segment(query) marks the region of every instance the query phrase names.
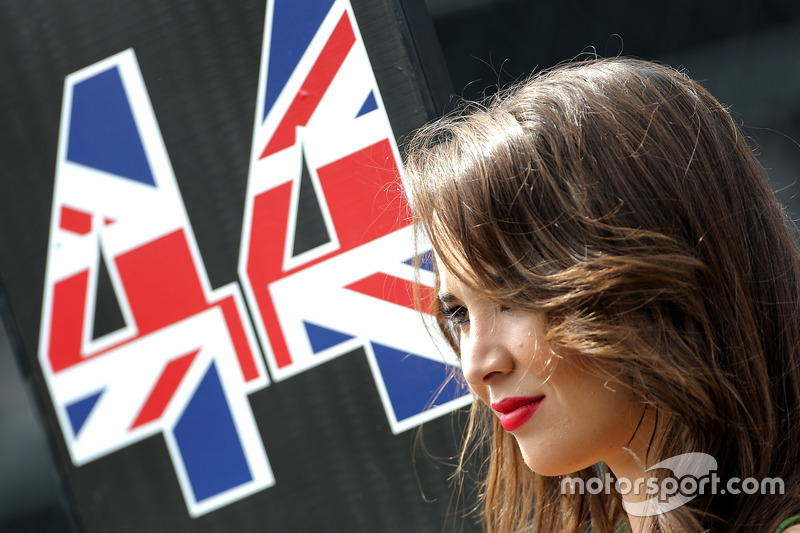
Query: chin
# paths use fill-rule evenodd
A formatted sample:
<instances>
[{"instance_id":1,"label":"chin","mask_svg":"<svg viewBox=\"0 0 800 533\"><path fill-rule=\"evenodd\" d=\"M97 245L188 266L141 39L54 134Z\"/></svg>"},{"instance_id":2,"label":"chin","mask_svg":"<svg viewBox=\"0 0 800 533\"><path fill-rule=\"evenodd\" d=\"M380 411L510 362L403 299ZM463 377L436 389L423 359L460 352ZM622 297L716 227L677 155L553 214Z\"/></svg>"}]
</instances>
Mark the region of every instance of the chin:
<instances>
[{"instance_id":1,"label":"chin","mask_svg":"<svg viewBox=\"0 0 800 533\"><path fill-rule=\"evenodd\" d=\"M523 460L529 469L535 473L543 476L550 477L566 474L567 473L558 468L558 461L547 460L537 455L533 456L525 452L524 448L520 448Z\"/></svg>"},{"instance_id":2,"label":"chin","mask_svg":"<svg viewBox=\"0 0 800 533\"><path fill-rule=\"evenodd\" d=\"M541 454L541 450L535 450L540 453L527 454L524 447L520 446L521 455L523 460L529 469L535 473L547 477L554 477L572 474L590 465L581 465L573 461L564 460L567 458L556 455Z\"/></svg>"}]
</instances>

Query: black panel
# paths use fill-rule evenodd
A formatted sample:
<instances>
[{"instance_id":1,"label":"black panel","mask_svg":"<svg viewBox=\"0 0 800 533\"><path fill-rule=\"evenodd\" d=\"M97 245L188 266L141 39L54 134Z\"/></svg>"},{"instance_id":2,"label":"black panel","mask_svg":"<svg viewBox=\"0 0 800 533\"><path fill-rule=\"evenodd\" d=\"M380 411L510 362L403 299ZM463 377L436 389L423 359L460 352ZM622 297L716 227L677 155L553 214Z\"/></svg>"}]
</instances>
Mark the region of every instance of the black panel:
<instances>
[{"instance_id":1,"label":"black panel","mask_svg":"<svg viewBox=\"0 0 800 533\"><path fill-rule=\"evenodd\" d=\"M359 350L248 396L278 484L199 518L189 517L163 436L152 437L76 468L69 457L37 359L43 289L64 78L71 73L128 48L133 47L213 289L236 280L263 33L265 2L252 0L230 2L138 0L63 2L17 0L0 5L0 68L5 76L0 88L0 114L6 121L0 136L0 269L12 315L13 335L26 373L24 379L36 388L44 426L48 429L80 529L86 532L164 532L442 531L445 525L461 530L462 519L449 517L449 468L427 457L416 447L415 430L396 435L391 432L363 350ZM405 135L431 117L436 108L407 24L396 19L404 10L391 1L360 0L354 9L372 61L380 64L376 76L397 137ZM108 277L104 274L100 284L95 337L118 329L122 321ZM452 457L457 449L453 418L445 417L427 425L425 443L437 456ZM310 421L296 417L298 409L315 414ZM309 243L298 243L297 252L309 248Z\"/></svg>"},{"instance_id":2,"label":"black panel","mask_svg":"<svg viewBox=\"0 0 800 533\"><path fill-rule=\"evenodd\" d=\"M320 204L320 200L317 196L305 156L303 156L301 174L299 185L297 226L293 246L293 255L296 256L331 241L325 222Z\"/></svg>"},{"instance_id":3,"label":"black panel","mask_svg":"<svg viewBox=\"0 0 800 533\"><path fill-rule=\"evenodd\" d=\"M125 323L119 303L111 281L107 265L104 258L101 253L99 260L94 322L93 327L93 339L99 338L107 334L123 328Z\"/></svg>"}]
</instances>

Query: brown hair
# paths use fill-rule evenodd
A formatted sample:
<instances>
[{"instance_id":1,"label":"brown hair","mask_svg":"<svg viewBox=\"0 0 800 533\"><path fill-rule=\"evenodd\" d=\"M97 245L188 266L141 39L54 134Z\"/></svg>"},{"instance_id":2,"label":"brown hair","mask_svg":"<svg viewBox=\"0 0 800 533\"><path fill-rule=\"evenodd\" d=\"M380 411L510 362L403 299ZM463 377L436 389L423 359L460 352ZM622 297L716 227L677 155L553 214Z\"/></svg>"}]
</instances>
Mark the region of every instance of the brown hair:
<instances>
[{"instance_id":1,"label":"brown hair","mask_svg":"<svg viewBox=\"0 0 800 533\"><path fill-rule=\"evenodd\" d=\"M784 495L703 495L651 523L664 531L774 531L782 520L800 511L800 476L800 273L797 248L763 171L731 115L703 88L679 71L645 61L617 58L570 64L542 73L496 96L484 105L472 104L419 130L407 146L405 179L416 222L450 272L466 272L470 282L488 296L524 309L544 311L548 341L579 353L583 361L629 385L638 398L657 413L657 444L650 452L647 464L686 452L705 452L717 459L719 479L782 477ZM542 477L526 469L512 436L503 431L488 409L475 401L465 447L482 442L490 452L483 488L483 515L490 533L524 530L582 532L590 522L596 532L611 532L624 516L618 495L561 495L559 478ZM442 321L439 327L456 350L458 340ZM606 469L602 464L572 475L594 476Z\"/></svg>"}]
</instances>

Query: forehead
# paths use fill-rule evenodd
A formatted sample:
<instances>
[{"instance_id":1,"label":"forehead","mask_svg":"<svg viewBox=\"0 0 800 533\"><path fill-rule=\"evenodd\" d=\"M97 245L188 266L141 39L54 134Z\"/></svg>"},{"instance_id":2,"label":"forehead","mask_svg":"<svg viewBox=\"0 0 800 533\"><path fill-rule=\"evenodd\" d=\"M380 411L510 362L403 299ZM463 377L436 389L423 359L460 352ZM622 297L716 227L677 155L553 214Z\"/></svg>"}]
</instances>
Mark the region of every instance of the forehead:
<instances>
[{"instance_id":1,"label":"forehead","mask_svg":"<svg viewBox=\"0 0 800 533\"><path fill-rule=\"evenodd\" d=\"M459 289L462 284L447 268L442 262L437 261L437 267L439 291L439 295L441 299L445 299L444 294L452 294L459 291Z\"/></svg>"},{"instance_id":2,"label":"forehead","mask_svg":"<svg viewBox=\"0 0 800 533\"><path fill-rule=\"evenodd\" d=\"M478 292L476 282L469 281L475 277L463 268L460 268L451 261L449 265L441 259L438 254L434 254L436 265L436 270L438 275L439 297L444 301L457 297L462 298L469 294L475 294Z\"/></svg>"}]
</instances>

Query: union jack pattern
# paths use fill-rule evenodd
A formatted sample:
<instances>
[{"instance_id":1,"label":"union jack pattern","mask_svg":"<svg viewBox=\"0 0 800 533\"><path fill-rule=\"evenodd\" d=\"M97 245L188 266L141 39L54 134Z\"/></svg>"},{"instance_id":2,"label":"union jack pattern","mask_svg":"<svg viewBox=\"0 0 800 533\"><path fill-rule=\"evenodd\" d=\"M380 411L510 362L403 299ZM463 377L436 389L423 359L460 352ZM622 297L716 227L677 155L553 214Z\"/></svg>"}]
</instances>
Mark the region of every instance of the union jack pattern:
<instances>
[{"instance_id":1,"label":"union jack pattern","mask_svg":"<svg viewBox=\"0 0 800 533\"><path fill-rule=\"evenodd\" d=\"M417 286L409 260L412 254L410 216L399 179L401 161L376 81L349 2L328 0L274 0L268 7L241 252L240 277L248 300L273 378L279 381L341 355L364 345L392 430L397 433L469 402L469 397L457 381L446 382L458 363L434 348L413 304L412 293L415 288L429 297L431 279ZM286 52L286 42L292 42L291 53Z\"/></svg>"},{"instance_id":2,"label":"union jack pattern","mask_svg":"<svg viewBox=\"0 0 800 533\"><path fill-rule=\"evenodd\" d=\"M211 290L133 51L129 50L71 75L66 80L45 287L39 357L72 460L78 466L157 433L164 434L191 515L199 515L275 483L246 395L269 384L237 283ZM96 339L92 331L99 274L108 271L125 326Z\"/></svg>"},{"instance_id":3,"label":"union jack pattern","mask_svg":"<svg viewBox=\"0 0 800 533\"><path fill-rule=\"evenodd\" d=\"M65 81L38 355L72 462L79 466L154 435L163 433L190 516L198 516L276 484L247 395L270 385L267 368L277 382L363 347L392 431L398 433L469 403L470 396L460 382L447 380L459 367L453 356L433 343L413 302L414 291L430 299L434 275L428 253L421 258L422 274L415 277L409 211L400 182L401 164L393 134L351 6L344 0L275 0L268 3L259 88L239 263L240 283L211 287L133 50L126 51L69 75ZM111 285L121 324L113 332L94 331L100 308L99 288Z\"/></svg>"}]
</instances>

